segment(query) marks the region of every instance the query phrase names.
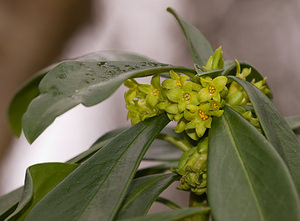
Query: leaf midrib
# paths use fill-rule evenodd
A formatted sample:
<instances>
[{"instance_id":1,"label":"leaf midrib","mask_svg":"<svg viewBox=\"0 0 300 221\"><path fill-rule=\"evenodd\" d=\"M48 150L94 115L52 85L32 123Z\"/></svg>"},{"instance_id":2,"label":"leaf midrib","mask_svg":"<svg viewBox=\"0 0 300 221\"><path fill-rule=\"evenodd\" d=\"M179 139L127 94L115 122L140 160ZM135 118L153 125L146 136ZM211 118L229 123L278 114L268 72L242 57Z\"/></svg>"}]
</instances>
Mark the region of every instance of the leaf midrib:
<instances>
[{"instance_id":1,"label":"leaf midrib","mask_svg":"<svg viewBox=\"0 0 300 221\"><path fill-rule=\"evenodd\" d=\"M100 186L99 185L98 191L95 192L88 202L85 208L83 208L82 212L79 214L77 219L75 220L79 220L83 215L85 211L93 200L94 199L101 188L107 180L111 171L113 171L117 164L118 164L119 160L120 159L124 156L127 151L129 146L136 141L137 137L139 137L140 134L150 126L152 125L150 124L149 124L143 128L135 137L132 141L132 142L129 143L124 151L120 156L115 162L116 162L113 166L109 171L109 172ZM127 181L126 186L128 186L129 181L128 183ZM108 146L111 142L107 144ZM114 209L115 211L117 210L115 209ZM123 193L122 195L124 195ZM113 210L112 212L114 212Z\"/></svg>"},{"instance_id":2,"label":"leaf midrib","mask_svg":"<svg viewBox=\"0 0 300 221\"><path fill-rule=\"evenodd\" d=\"M137 194L133 194L131 198L129 199L131 200L127 200L123 207L124 208L125 208L133 201L136 196L141 194L141 192L145 191L143 190L150 188L148 187L152 185L152 184L157 182L158 181L162 180L162 178L167 178L171 177L169 173L167 177L167 175L162 175L158 176L150 182L147 182L147 185L144 185L144 187L140 189L140 190L135 193Z\"/></svg>"},{"instance_id":3,"label":"leaf midrib","mask_svg":"<svg viewBox=\"0 0 300 221\"><path fill-rule=\"evenodd\" d=\"M232 142L234 145L234 149L242 167L245 173L246 178L248 181L249 186L253 196L255 200L257 209L262 221L266 220L265 219L260 207L260 205L256 194L253 187L248 171L242 159L240 152L237 147L238 147L237 143L235 139L232 135L232 130L229 123L228 124L228 119L226 119L225 115L223 115L224 117L225 123L226 121L226 126L228 129L230 136L229 136L232 141Z\"/></svg>"}]
</instances>

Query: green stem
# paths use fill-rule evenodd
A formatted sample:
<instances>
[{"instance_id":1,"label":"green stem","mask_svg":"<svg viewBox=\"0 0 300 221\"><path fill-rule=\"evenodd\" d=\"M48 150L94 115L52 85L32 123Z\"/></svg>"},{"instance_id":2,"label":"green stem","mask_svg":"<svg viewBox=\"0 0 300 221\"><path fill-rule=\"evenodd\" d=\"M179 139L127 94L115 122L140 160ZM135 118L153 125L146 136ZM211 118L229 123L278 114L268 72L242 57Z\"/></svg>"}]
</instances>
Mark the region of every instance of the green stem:
<instances>
[{"instance_id":1,"label":"green stem","mask_svg":"<svg viewBox=\"0 0 300 221\"><path fill-rule=\"evenodd\" d=\"M199 196L195 194L192 192L190 192L189 207L207 207L207 201L206 194L203 194ZM198 214L188 218L184 221L208 221L210 216L209 211L208 213L202 214Z\"/></svg>"},{"instance_id":2,"label":"green stem","mask_svg":"<svg viewBox=\"0 0 300 221\"><path fill-rule=\"evenodd\" d=\"M161 203L167 206L172 209L177 209L181 208L180 206L173 202L167 199L162 197L158 197L156 200L156 201Z\"/></svg>"},{"instance_id":3,"label":"green stem","mask_svg":"<svg viewBox=\"0 0 300 221\"><path fill-rule=\"evenodd\" d=\"M191 145L183 140L176 137L165 134L159 134L157 138L168 142L176 146L185 152L191 149L192 147Z\"/></svg>"}]
</instances>

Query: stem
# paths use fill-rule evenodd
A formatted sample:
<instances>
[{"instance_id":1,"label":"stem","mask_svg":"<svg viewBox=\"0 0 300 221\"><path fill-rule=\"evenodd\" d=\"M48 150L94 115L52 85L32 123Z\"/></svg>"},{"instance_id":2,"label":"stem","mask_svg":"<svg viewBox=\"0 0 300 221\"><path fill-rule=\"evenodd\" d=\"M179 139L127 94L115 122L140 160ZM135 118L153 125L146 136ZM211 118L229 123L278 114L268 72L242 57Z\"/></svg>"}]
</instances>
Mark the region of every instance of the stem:
<instances>
[{"instance_id":1,"label":"stem","mask_svg":"<svg viewBox=\"0 0 300 221\"><path fill-rule=\"evenodd\" d=\"M180 206L173 202L167 199L162 197L158 197L156 200L156 201L161 203L167 206L172 209L177 209L181 208Z\"/></svg>"},{"instance_id":2,"label":"stem","mask_svg":"<svg viewBox=\"0 0 300 221\"><path fill-rule=\"evenodd\" d=\"M181 150L185 152L191 149L192 147L189 143L185 142L182 140L176 137L165 134L159 134L157 138L168 142L176 146L181 149Z\"/></svg>"},{"instance_id":3,"label":"stem","mask_svg":"<svg viewBox=\"0 0 300 221\"><path fill-rule=\"evenodd\" d=\"M189 207L200 207L207 206L207 201L206 194L203 194L200 196L197 195L192 192L190 192ZM208 213L202 214L198 214L188 218L184 221L208 221L210 216L209 211Z\"/></svg>"}]
</instances>

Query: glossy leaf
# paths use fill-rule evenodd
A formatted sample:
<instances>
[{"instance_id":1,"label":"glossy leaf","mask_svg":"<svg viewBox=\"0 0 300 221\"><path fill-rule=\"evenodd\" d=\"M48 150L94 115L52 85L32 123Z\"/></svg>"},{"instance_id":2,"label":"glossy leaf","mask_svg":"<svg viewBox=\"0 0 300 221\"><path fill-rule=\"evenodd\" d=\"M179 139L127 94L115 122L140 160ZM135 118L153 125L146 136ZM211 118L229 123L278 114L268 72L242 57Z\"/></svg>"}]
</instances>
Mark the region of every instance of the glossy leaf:
<instances>
[{"instance_id":1,"label":"glossy leaf","mask_svg":"<svg viewBox=\"0 0 300 221\"><path fill-rule=\"evenodd\" d=\"M123 202L122 206L116 217L116 221L117 220L128 218L132 218L146 215L151 206L160 193L164 190L178 178L175 174L158 174L154 175L150 175L134 179L131 185L126 197Z\"/></svg>"},{"instance_id":2,"label":"glossy leaf","mask_svg":"<svg viewBox=\"0 0 300 221\"><path fill-rule=\"evenodd\" d=\"M286 117L285 119L290 127L296 134L299 133L300 133L300 116L295 116L291 117Z\"/></svg>"},{"instance_id":3,"label":"glossy leaf","mask_svg":"<svg viewBox=\"0 0 300 221\"><path fill-rule=\"evenodd\" d=\"M197 28L180 18L177 14L172 8L168 8L167 11L171 13L175 18L179 24L184 34L188 44L195 64L197 64L201 66L204 66L209 58L209 57L213 55L213 50L209 42L205 37Z\"/></svg>"},{"instance_id":4,"label":"glossy leaf","mask_svg":"<svg viewBox=\"0 0 300 221\"><path fill-rule=\"evenodd\" d=\"M20 136L22 128L22 116L26 111L30 103L33 99L39 95L39 90L38 86L43 77L47 74L47 72L55 67L59 64L63 62L63 61L52 65L42 70L35 76L24 85L14 96L10 104L9 111L8 110L9 116L9 121L12 129L14 133L18 136ZM115 51L99 51L101 52L96 52L72 59L76 61L85 61L90 62L105 61L107 60L112 61L153 61L152 59L132 53L127 52Z\"/></svg>"},{"instance_id":5,"label":"glossy leaf","mask_svg":"<svg viewBox=\"0 0 300 221\"><path fill-rule=\"evenodd\" d=\"M151 215L147 216L143 216L134 218L126 219L122 219L122 221L175 221L184 219L194 215L201 214L205 214L209 212L209 208L205 207L193 207L191 208L186 208L173 210L161 213Z\"/></svg>"},{"instance_id":6,"label":"glossy leaf","mask_svg":"<svg viewBox=\"0 0 300 221\"><path fill-rule=\"evenodd\" d=\"M234 80L242 86L247 93L251 102L253 105L256 114L259 119L262 128L267 138L275 148L287 165L289 169L294 181L298 191L299 197L300 195L300 143L297 137L291 129L288 124L279 112L272 103L261 91L251 84L238 78L231 76L230 78Z\"/></svg>"},{"instance_id":7,"label":"glossy leaf","mask_svg":"<svg viewBox=\"0 0 300 221\"><path fill-rule=\"evenodd\" d=\"M234 220L245 221L259 221L260 220L265 221L300 220L300 204L296 189L291 176L284 162L274 148L264 136L254 127L240 115L228 107L224 107L224 116L214 119L209 135L208 172L208 199L212 210L212 214L215 220L230 221Z\"/></svg>"},{"instance_id":8,"label":"glossy leaf","mask_svg":"<svg viewBox=\"0 0 300 221\"><path fill-rule=\"evenodd\" d=\"M72 173L58 186L36 205L28 216L26 220L62 220L66 221L81 220L112 220L116 214L126 194L131 181L147 149L154 139L169 121L166 115L160 115L160 116L138 123L122 133L82 164Z\"/></svg>"},{"instance_id":9,"label":"glossy leaf","mask_svg":"<svg viewBox=\"0 0 300 221\"><path fill-rule=\"evenodd\" d=\"M16 210L7 219L7 221L11 221L16 220L20 221L25 219L25 218L33 207L52 189L58 184L78 166L77 164L57 163L45 163L41 164L37 164L32 166L27 169L24 190L23 195Z\"/></svg>"},{"instance_id":10,"label":"glossy leaf","mask_svg":"<svg viewBox=\"0 0 300 221\"><path fill-rule=\"evenodd\" d=\"M92 106L99 103L107 98L128 78L145 76L157 73L167 72L172 69L173 71L184 72L188 70L186 68L174 67L169 65L151 62L127 62L113 61L89 62L67 61L60 64L50 71L47 74L42 80L39 85L40 95L33 100L29 106L27 112L24 114L22 122L25 136L30 143L34 141L55 119L58 116L79 104L87 106Z\"/></svg>"},{"instance_id":11,"label":"glossy leaf","mask_svg":"<svg viewBox=\"0 0 300 221\"><path fill-rule=\"evenodd\" d=\"M22 124L21 126L22 118L23 114L25 113L28 107L28 106L33 99L39 95L39 93L38 86L41 80L45 75L47 73L43 73L33 77L32 79L15 94L10 104L8 112L9 112L9 120L12 130L15 134L15 135L20 136L22 129Z\"/></svg>"},{"instance_id":12,"label":"glossy leaf","mask_svg":"<svg viewBox=\"0 0 300 221\"><path fill-rule=\"evenodd\" d=\"M12 213L14 212L14 211L17 207L20 200L22 196L23 191L23 187L21 187L19 188L14 190L0 197L0 220L4 220L7 217Z\"/></svg>"}]
</instances>

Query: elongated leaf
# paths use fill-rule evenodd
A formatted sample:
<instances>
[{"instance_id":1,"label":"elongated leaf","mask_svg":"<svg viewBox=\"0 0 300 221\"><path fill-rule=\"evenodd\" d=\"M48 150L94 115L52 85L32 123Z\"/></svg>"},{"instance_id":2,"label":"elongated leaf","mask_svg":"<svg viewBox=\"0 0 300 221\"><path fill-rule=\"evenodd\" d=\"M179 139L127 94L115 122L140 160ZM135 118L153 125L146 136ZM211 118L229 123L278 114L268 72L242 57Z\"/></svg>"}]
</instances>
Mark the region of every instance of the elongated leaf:
<instances>
[{"instance_id":1,"label":"elongated leaf","mask_svg":"<svg viewBox=\"0 0 300 221\"><path fill-rule=\"evenodd\" d=\"M286 117L285 119L292 130L296 133L300 133L300 116L294 116L292 117Z\"/></svg>"},{"instance_id":2,"label":"elongated leaf","mask_svg":"<svg viewBox=\"0 0 300 221\"><path fill-rule=\"evenodd\" d=\"M183 151L171 144L161 140L156 139L151 146L147 152L144 158L144 160L157 161L170 161L170 162L174 161L178 161L181 156L183 153Z\"/></svg>"},{"instance_id":3,"label":"elongated leaf","mask_svg":"<svg viewBox=\"0 0 300 221\"><path fill-rule=\"evenodd\" d=\"M300 204L296 189L291 176L284 162L274 148L260 132L241 116L230 108L226 106L222 117L214 119L210 132L209 137L208 170L208 198L215 220L230 221L235 220L244 221L248 220L265 221L300 220Z\"/></svg>"},{"instance_id":4,"label":"elongated leaf","mask_svg":"<svg viewBox=\"0 0 300 221\"><path fill-rule=\"evenodd\" d=\"M68 162L75 163L81 163L88 159L89 158L94 154L101 148L107 144L115 137L125 130L127 128L119 128L114 130L113 130L106 133L95 141L93 145L87 150L81 153L68 161Z\"/></svg>"},{"instance_id":5,"label":"elongated leaf","mask_svg":"<svg viewBox=\"0 0 300 221\"><path fill-rule=\"evenodd\" d=\"M180 209L181 207L172 201L163 197L158 197L156 200L156 202L158 202L165 205L166 206L167 206L172 209Z\"/></svg>"},{"instance_id":6,"label":"elongated leaf","mask_svg":"<svg viewBox=\"0 0 300 221\"><path fill-rule=\"evenodd\" d=\"M22 116L26 111L30 103L33 99L39 95L39 91L38 86L40 82L47 72L62 62L59 62L48 67L42 70L35 76L30 80L16 93L11 102L8 113L9 113L9 119L11 127L14 133L18 136L20 136L22 127ZM79 61L97 62L98 61L140 61L138 62L147 61L153 61L152 59L132 53L127 52L115 51L99 51L101 52L96 52L72 59L72 60Z\"/></svg>"},{"instance_id":7,"label":"elongated leaf","mask_svg":"<svg viewBox=\"0 0 300 221\"><path fill-rule=\"evenodd\" d=\"M137 218L124 219L121 221L172 221L181 220L188 217L198 214L204 214L208 213L210 209L206 207L191 207L193 208L188 208L178 209L161 213L156 214L147 216L135 217Z\"/></svg>"},{"instance_id":8,"label":"elongated leaf","mask_svg":"<svg viewBox=\"0 0 300 221\"><path fill-rule=\"evenodd\" d=\"M165 163L148 167L141 169L138 170L135 175L135 178L141 177L149 175L163 173L171 169L172 168L177 168L178 164L178 162L165 162Z\"/></svg>"},{"instance_id":9,"label":"elongated leaf","mask_svg":"<svg viewBox=\"0 0 300 221\"><path fill-rule=\"evenodd\" d=\"M37 203L52 189L59 183L68 175L78 166L77 164L57 163L44 163L42 164L37 164L32 166L27 169L26 173L26 177L24 191L22 198L16 210L7 219L7 221L17 220L19 221L24 220L30 211L34 206Z\"/></svg>"},{"instance_id":10,"label":"elongated leaf","mask_svg":"<svg viewBox=\"0 0 300 221\"><path fill-rule=\"evenodd\" d=\"M299 197L300 195L300 143L297 137L291 129L288 124L271 102L261 91L251 84L233 76L229 78L231 78L241 85L247 93L254 107L256 115L259 119L262 128L266 136L271 143L286 163L289 169L294 181L298 191Z\"/></svg>"},{"instance_id":11,"label":"elongated leaf","mask_svg":"<svg viewBox=\"0 0 300 221\"><path fill-rule=\"evenodd\" d=\"M125 196L131 181L147 149L154 139L169 121L166 115L160 115L160 116L146 120L135 125L122 133L82 164L72 173L58 186L36 205L28 216L26 220L62 220L66 221L81 220L112 220L117 212Z\"/></svg>"},{"instance_id":12,"label":"elongated leaf","mask_svg":"<svg viewBox=\"0 0 300 221\"><path fill-rule=\"evenodd\" d=\"M0 220L3 220L11 214L17 207L20 200L22 196L23 191L23 187L21 187L7 194L0 197Z\"/></svg>"},{"instance_id":13,"label":"elongated leaf","mask_svg":"<svg viewBox=\"0 0 300 221\"><path fill-rule=\"evenodd\" d=\"M127 79L133 77L139 77L158 73L167 72L172 69L179 72L184 72L188 69L152 62L125 62L115 61L91 62L68 61L60 64L46 74L40 83L39 88L41 94L32 101L23 117L23 127L26 138L31 143L54 121L56 117L64 113L70 109L81 103L86 106L91 106L99 103L108 97Z\"/></svg>"},{"instance_id":14,"label":"elongated leaf","mask_svg":"<svg viewBox=\"0 0 300 221\"><path fill-rule=\"evenodd\" d=\"M178 178L175 174L159 174L155 175L146 176L134 179L131 185L126 197L123 202L122 206L116 217L118 220L128 218L132 218L146 215L151 206L160 193L164 190Z\"/></svg>"},{"instance_id":15,"label":"elongated leaf","mask_svg":"<svg viewBox=\"0 0 300 221\"><path fill-rule=\"evenodd\" d=\"M160 140L156 139L151 145L151 146L142 160L159 161L178 162L178 161L180 157L183 153L180 149L167 142ZM89 149L80 154L68 161L68 162L75 163L81 163L88 159L90 157L109 142L116 136L125 130L127 128L118 128L120 129L113 130L109 132L108 132L99 138L97 140ZM163 131L165 133L171 134L173 135L175 133L168 129L165 128ZM180 138L180 136L176 134L176 138Z\"/></svg>"},{"instance_id":16,"label":"elongated leaf","mask_svg":"<svg viewBox=\"0 0 300 221\"><path fill-rule=\"evenodd\" d=\"M172 8L168 8L167 11L171 13L175 18L179 24L184 34L189 46L193 59L195 64L197 64L201 66L204 66L209 58L209 57L213 55L213 51L211 46L209 42L204 36L197 28L180 18L177 14Z\"/></svg>"},{"instance_id":17,"label":"elongated leaf","mask_svg":"<svg viewBox=\"0 0 300 221\"><path fill-rule=\"evenodd\" d=\"M15 135L20 136L22 130L22 126L21 123L23 114L25 113L28 107L28 106L33 99L39 95L39 93L38 86L41 80L45 75L47 73L43 73L33 77L25 86L15 94L10 104L8 112L9 112L9 120L12 130L15 134Z\"/></svg>"}]
</instances>

